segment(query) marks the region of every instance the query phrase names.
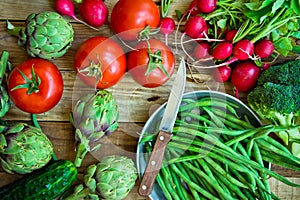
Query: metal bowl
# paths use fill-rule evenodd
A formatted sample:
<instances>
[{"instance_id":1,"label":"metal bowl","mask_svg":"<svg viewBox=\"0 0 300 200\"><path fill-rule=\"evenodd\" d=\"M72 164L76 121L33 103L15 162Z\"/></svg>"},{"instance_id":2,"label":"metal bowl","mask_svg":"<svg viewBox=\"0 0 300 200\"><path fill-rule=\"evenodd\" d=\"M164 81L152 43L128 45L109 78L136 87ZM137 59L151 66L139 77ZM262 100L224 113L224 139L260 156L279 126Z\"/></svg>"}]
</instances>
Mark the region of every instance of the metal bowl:
<instances>
[{"instance_id":1,"label":"metal bowl","mask_svg":"<svg viewBox=\"0 0 300 200\"><path fill-rule=\"evenodd\" d=\"M263 125L260 120L252 110L248 106L238 99L228 94L222 92L206 90L198 90L200 91L195 91L183 94L183 98L196 99L200 99L206 97L214 97L223 99L234 103L240 106L236 111L239 116L243 116L246 115L253 126L258 127ZM158 128L163 115L165 109L166 103L162 104L150 117L143 128L140 136L139 141L137 148L136 160L137 162L137 168L140 179L141 178L145 170L147 163L144 156L146 152L144 144L140 144L140 140L142 139L144 134L146 133L150 134L158 132ZM165 198L158 184L155 182L152 192L149 196L150 199L155 200L161 200L165 199Z\"/></svg>"}]
</instances>

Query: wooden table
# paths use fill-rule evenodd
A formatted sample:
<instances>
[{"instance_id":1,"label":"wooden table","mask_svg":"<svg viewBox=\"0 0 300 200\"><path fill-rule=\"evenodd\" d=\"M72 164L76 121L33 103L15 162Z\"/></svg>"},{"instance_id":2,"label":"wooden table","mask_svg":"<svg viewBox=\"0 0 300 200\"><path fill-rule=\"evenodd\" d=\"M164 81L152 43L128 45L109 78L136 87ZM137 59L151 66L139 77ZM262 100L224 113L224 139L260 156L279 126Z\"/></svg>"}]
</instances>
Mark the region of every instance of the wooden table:
<instances>
[{"instance_id":1,"label":"wooden table","mask_svg":"<svg viewBox=\"0 0 300 200\"><path fill-rule=\"evenodd\" d=\"M139 136L144 124L154 110L159 106L166 101L170 91L171 81L164 85L158 88L152 89L143 88L136 84L127 73L124 78L115 86L109 89L113 94L117 100L120 112L119 125L118 130L108 137L100 141L103 144L98 152L87 155L79 171L81 175L83 171L88 165L97 162L99 157L110 154L120 154L128 156L135 160L137 143ZM64 91L62 99L57 106L50 111L37 116L40 125L53 143L55 152L58 158L65 159L74 160L75 155L74 146L74 130L69 121L69 117L74 101L85 92L84 89L80 89L81 83L76 76L73 66L73 57L77 49L82 42L88 38L97 35L110 36L113 34L107 25L102 26L98 32L76 22L70 18L66 17L72 23L75 33L75 40L70 50L62 57L52 61L59 67L64 79ZM46 0L18 0L14 1L8 0L0 0L0 51L5 50L9 51L10 55L9 59L14 67L29 58L25 51L17 45L17 38L9 35L6 31L6 25L5 20L8 19L15 25L23 25L26 18L29 14L44 11L54 11L54 1ZM192 77L189 73L188 75L186 91L191 91L204 89L217 90L234 95L231 83L221 84L217 84L207 76L200 74L196 74ZM289 187L275 180L270 179L272 189L281 199L300 199L300 189ZM13 121L22 121L31 123L31 116L13 107L5 117L5 119ZM278 167L273 167L273 170L287 177L295 182L300 183L300 174L292 171L282 169ZM169 14L175 17L175 8L182 11L186 10L191 0L182 1L178 0L174 0ZM0 187L21 177L21 175L11 175L6 173L0 168ZM140 181L137 181L136 186L126 199L147 199L138 195L137 190ZM107 0L106 3L111 10L117 0ZM243 101L247 95L242 93L240 97Z\"/></svg>"}]
</instances>

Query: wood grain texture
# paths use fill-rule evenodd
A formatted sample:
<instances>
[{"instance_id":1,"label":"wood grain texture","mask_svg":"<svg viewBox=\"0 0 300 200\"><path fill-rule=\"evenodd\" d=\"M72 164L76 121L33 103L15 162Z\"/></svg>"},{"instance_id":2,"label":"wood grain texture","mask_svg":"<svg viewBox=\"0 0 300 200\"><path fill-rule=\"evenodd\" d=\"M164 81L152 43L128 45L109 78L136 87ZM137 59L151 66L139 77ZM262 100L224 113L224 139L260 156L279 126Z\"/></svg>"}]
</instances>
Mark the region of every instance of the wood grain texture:
<instances>
[{"instance_id":1,"label":"wood grain texture","mask_svg":"<svg viewBox=\"0 0 300 200\"><path fill-rule=\"evenodd\" d=\"M126 74L121 81L115 86L109 89L117 99L120 115L118 130L106 138L101 139L101 148L96 152L91 153L86 156L82 165L79 169L80 177L88 165L95 163L103 156L111 154L118 154L125 155L135 160L136 156L136 150L139 136L144 124L154 111L167 100L172 84L172 80L166 84L158 88L153 89L141 87L133 81L129 74ZM110 37L114 34L107 24L103 26L97 31L91 29L86 26L79 23L69 17L65 18L71 22L75 32L73 45L70 49L64 56L52 61L59 67L64 79L64 91L62 99L56 107L47 113L39 114L37 118L42 128L53 143L55 152L58 158L74 160L76 151L75 153L74 129L69 121L69 115L72 110L72 105L77 98L91 91L91 89L85 86L76 76L73 66L73 59L76 51L82 42L91 37L99 35ZM17 45L17 38L9 35L6 31L6 18L15 25L24 25L24 21L29 14L44 11L54 11L54 0L18 0L14 1L8 0L0 0L0 50L7 50L10 54L9 61L15 66L25 61L29 57L23 49ZM187 77L186 92L198 90L218 90L229 94L234 95L234 89L230 83L220 84L213 81L209 72L203 72L199 70L193 73L189 71ZM293 200L300 199L300 189L287 186L271 178L270 181L272 190L283 200ZM31 116L13 107L4 118L10 121L22 121L31 123ZM176 19L175 10L185 11L192 0L173 0L169 15ZM273 166L272 169L276 172L288 177L295 182L300 183L300 174L290 170L285 170L279 167ZM0 187L18 179L21 175L12 174L7 174L0 167ZM138 187L141 181L138 180L135 187L126 199L129 200L143 200L148 199L138 194ZM105 3L107 4L110 12L117 0L106 0ZM240 99L246 102L246 93L240 93ZM155 0L159 7L161 1Z\"/></svg>"}]
</instances>

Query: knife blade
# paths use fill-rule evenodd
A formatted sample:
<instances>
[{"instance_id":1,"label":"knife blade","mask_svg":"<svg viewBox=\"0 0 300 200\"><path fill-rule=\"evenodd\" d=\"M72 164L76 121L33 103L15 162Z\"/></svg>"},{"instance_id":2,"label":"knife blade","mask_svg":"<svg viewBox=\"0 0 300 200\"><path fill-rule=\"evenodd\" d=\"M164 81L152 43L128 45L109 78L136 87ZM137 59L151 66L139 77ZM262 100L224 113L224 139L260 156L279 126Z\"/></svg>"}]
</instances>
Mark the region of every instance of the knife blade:
<instances>
[{"instance_id":1,"label":"knife blade","mask_svg":"<svg viewBox=\"0 0 300 200\"><path fill-rule=\"evenodd\" d=\"M182 58L174 81L165 109L159 128L159 132L150 157L144 173L141 181L140 186L138 191L141 196L147 196L151 194L154 182L161 168L165 150L166 146L171 139L172 135L172 131L177 115L184 91L186 79L186 71L185 62L183 58Z\"/></svg>"}]
</instances>

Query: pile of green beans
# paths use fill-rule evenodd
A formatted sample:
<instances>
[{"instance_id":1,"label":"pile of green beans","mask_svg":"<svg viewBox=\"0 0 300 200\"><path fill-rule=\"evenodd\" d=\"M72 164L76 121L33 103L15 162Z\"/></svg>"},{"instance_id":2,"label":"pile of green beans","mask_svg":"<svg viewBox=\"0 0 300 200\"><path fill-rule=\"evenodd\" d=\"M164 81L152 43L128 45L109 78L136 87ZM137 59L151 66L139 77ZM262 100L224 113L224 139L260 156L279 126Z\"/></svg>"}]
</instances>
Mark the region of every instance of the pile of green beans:
<instances>
[{"instance_id":1,"label":"pile of green beans","mask_svg":"<svg viewBox=\"0 0 300 200\"><path fill-rule=\"evenodd\" d=\"M270 136L271 132L283 131L289 128L299 128L297 127L284 127L272 125L265 125L256 127L250 123L247 116L239 116L237 112L238 105L227 100L215 97L207 97L199 100L189 99L184 99L179 111L173 131L172 140L168 143L163 162L163 166L156 179L164 195L167 200L212 199L258 199L262 200L279 199L270 189L268 178L273 177L286 184L295 187L300 187L300 185L289 181L287 178L274 172L270 168L270 163L294 170L300 171L300 159L292 155L285 147ZM157 133L153 134L145 134L141 141L144 144L148 157L151 152L157 135Z\"/></svg>"}]
</instances>

